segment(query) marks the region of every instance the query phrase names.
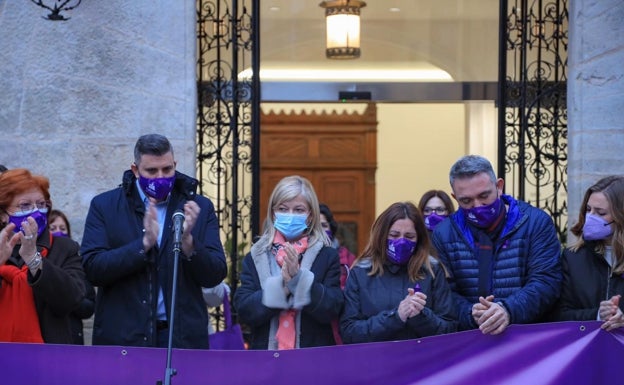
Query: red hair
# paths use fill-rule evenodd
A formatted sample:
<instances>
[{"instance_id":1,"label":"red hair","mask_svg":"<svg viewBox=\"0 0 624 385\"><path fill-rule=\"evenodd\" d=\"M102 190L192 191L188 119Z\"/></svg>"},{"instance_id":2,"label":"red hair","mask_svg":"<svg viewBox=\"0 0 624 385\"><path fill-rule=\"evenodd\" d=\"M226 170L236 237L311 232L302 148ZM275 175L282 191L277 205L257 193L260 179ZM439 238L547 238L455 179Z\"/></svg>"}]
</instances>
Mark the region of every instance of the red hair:
<instances>
[{"instance_id":1,"label":"red hair","mask_svg":"<svg viewBox=\"0 0 624 385\"><path fill-rule=\"evenodd\" d=\"M23 169L10 169L0 174L0 210L5 211L6 212L9 206L17 195L24 193L35 188L40 190L43 194L46 201L50 201L49 184L49 179L43 176L31 174L29 170L21 168Z\"/></svg>"}]
</instances>

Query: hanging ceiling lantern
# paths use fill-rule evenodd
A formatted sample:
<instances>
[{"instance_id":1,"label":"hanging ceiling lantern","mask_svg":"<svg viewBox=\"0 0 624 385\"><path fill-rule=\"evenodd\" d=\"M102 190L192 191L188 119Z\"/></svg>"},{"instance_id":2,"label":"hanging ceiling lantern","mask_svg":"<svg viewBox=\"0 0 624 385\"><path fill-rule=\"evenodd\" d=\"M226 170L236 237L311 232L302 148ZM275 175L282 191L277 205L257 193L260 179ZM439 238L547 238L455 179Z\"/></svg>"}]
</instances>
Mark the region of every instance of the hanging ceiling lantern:
<instances>
[{"instance_id":1,"label":"hanging ceiling lantern","mask_svg":"<svg viewBox=\"0 0 624 385\"><path fill-rule=\"evenodd\" d=\"M355 59L360 57L360 9L366 6L366 2L359 0L332 0L320 2L320 7L325 8L326 24L326 57L329 59Z\"/></svg>"}]
</instances>

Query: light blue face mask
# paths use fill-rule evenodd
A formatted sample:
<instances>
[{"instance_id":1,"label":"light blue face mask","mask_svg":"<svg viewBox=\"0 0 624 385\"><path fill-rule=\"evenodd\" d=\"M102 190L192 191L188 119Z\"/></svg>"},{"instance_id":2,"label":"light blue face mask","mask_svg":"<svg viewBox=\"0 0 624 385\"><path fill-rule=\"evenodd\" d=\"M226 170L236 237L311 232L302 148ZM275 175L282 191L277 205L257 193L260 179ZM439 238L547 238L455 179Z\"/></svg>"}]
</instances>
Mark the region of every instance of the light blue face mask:
<instances>
[{"instance_id":1,"label":"light blue face mask","mask_svg":"<svg viewBox=\"0 0 624 385\"><path fill-rule=\"evenodd\" d=\"M307 228L307 222L308 214L275 213L274 227L288 240L294 239L300 236Z\"/></svg>"}]
</instances>

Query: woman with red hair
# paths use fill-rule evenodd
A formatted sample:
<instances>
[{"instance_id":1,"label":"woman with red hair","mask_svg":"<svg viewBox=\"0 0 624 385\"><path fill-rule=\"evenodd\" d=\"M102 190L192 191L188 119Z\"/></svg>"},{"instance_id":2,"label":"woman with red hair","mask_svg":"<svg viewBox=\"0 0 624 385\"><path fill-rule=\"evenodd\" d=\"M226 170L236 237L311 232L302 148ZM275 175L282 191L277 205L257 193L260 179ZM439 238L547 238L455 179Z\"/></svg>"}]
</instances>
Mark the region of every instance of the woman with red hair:
<instances>
[{"instance_id":1,"label":"woman with red hair","mask_svg":"<svg viewBox=\"0 0 624 385\"><path fill-rule=\"evenodd\" d=\"M33 175L26 169L11 169L0 174L0 315L0 342L21 342L69 344L72 340L69 315L80 302L84 295L84 274L79 253L79 245L74 241L65 237L54 237L49 233L47 223L47 213L50 207L49 180L43 176Z\"/></svg>"}]
</instances>

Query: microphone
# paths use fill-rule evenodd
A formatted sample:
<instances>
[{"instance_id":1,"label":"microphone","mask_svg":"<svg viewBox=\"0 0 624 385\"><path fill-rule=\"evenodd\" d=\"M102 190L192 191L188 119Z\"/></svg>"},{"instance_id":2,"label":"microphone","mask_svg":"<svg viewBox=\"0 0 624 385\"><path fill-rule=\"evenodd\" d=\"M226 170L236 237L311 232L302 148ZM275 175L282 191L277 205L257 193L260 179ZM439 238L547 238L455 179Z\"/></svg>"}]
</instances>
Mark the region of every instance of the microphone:
<instances>
[{"instance_id":1,"label":"microphone","mask_svg":"<svg viewBox=\"0 0 624 385\"><path fill-rule=\"evenodd\" d=\"M177 370L171 367L171 363L173 343L173 337L175 314L177 291L178 271L179 257L181 250L181 246L183 229L183 225L185 218L183 210L179 209L172 214L173 229L173 252L174 256L172 289L170 311L168 315L169 323L169 330L167 348L167 361L165 373L165 385L171 385L171 377L177 374ZM157 381L157 384L162 384L162 381Z\"/></svg>"},{"instance_id":2,"label":"microphone","mask_svg":"<svg viewBox=\"0 0 624 385\"><path fill-rule=\"evenodd\" d=\"M173 247L174 251L180 251L181 247L183 229L183 225L185 218L183 210L176 210L172 216L173 226Z\"/></svg>"}]
</instances>

